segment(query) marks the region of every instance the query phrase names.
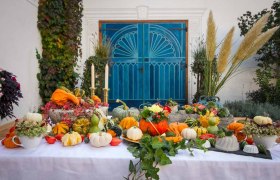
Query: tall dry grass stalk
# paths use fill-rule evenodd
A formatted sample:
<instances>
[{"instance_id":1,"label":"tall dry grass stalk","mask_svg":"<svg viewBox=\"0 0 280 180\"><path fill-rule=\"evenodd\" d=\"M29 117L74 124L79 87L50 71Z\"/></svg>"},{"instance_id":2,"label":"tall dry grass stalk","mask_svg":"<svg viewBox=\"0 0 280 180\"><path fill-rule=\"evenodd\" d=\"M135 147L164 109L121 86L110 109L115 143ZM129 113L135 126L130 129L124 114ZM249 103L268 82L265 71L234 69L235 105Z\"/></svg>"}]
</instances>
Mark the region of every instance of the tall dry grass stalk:
<instances>
[{"instance_id":1,"label":"tall dry grass stalk","mask_svg":"<svg viewBox=\"0 0 280 180\"><path fill-rule=\"evenodd\" d=\"M210 11L208 20L207 25L208 26L207 29L206 47L206 52L207 58L209 61L213 61L215 55L216 45L216 26L214 20L212 11Z\"/></svg>"},{"instance_id":2,"label":"tall dry grass stalk","mask_svg":"<svg viewBox=\"0 0 280 180\"><path fill-rule=\"evenodd\" d=\"M262 31L265 26L270 15L270 13L265 14L262 18L255 23L252 28L248 31L240 45L235 54L230 60L229 63L228 62L231 51L234 28L231 29L226 36L221 48L220 51L217 62L217 67L218 77L213 71L213 60L215 55L216 43L216 37L215 24L212 12L210 12L208 20L208 25L206 47L206 54L208 59L204 68L204 88L204 94L208 96L215 96L227 81L231 77L237 72L237 70L244 61L256 53L273 35L280 27L277 27L270 29L263 33ZM229 68L227 69L228 64L230 64Z\"/></svg>"},{"instance_id":3,"label":"tall dry grass stalk","mask_svg":"<svg viewBox=\"0 0 280 180\"><path fill-rule=\"evenodd\" d=\"M262 31L262 30L267 22L268 19L270 15L270 13L267 13L259 19L246 34L244 37L244 38L235 54L233 59L232 62L235 65L239 63L239 62L244 60L247 55L248 52L251 47L252 44L260 34Z\"/></svg>"},{"instance_id":4,"label":"tall dry grass stalk","mask_svg":"<svg viewBox=\"0 0 280 180\"><path fill-rule=\"evenodd\" d=\"M257 38L254 42L250 49L249 49L247 54L245 58L246 59L247 59L257 53L258 50L268 41L279 28L279 26L278 26L276 27L275 27L263 33L259 36Z\"/></svg>"},{"instance_id":5,"label":"tall dry grass stalk","mask_svg":"<svg viewBox=\"0 0 280 180\"><path fill-rule=\"evenodd\" d=\"M232 27L230 31L227 34L220 50L220 51L217 62L217 72L220 74L224 72L227 66L228 60L229 57L231 53L232 43L233 36L234 32L234 27Z\"/></svg>"}]
</instances>

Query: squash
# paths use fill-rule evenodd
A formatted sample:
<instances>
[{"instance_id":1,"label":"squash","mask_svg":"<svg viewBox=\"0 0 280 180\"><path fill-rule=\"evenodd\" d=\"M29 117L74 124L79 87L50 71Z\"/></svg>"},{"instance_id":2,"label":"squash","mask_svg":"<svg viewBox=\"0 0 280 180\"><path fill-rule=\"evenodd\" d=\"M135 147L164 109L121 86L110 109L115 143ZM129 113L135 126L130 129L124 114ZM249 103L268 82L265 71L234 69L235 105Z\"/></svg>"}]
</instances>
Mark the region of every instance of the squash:
<instances>
[{"instance_id":1,"label":"squash","mask_svg":"<svg viewBox=\"0 0 280 180\"><path fill-rule=\"evenodd\" d=\"M206 134L208 132L206 128L202 127L201 127L196 126L192 128L196 131L198 137L199 137L203 134Z\"/></svg>"},{"instance_id":2,"label":"squash","mask_svg":"<svg viewBox=\"0 0 280 180\"><path fill-rule=\"evenodd\" d=\"M182 136L170 137L165 137L161 136L161 137L159 137L159 141L162 142L162 138L160 138L163 137L166 141L173 141L175 143L181 142L183 139L183 137Z\"/></svg>"},{"instance_id":3,"label":"squash","mask_svg":"<svg viewBox=\"0 0 280 180\"><path fill-rule=\"evenodd\" d=\"M63 106L68 100L73 102L74 104L79 105L79 99L74 95L65 91L65 90L60 89L56 89L53 93L51 97L51 101L52 101L58 105Z\"/></svg>"},{"instance_id":4,"label":"squash","mask_svg":"<svg viewBox=\"0 0 280 180\"><path fill-rule=\"evenodd\" d=\"M208 126L207 129L208 132L212 134L217 134L219 129L218 126Z\"/></svg>"},{"instance_id":5,"label":"squash","mask_svg":"<svg viewBox=\"0 0 280 180\"><path fill-rule=\"evenodd\" d=\"M188 126L186 123L173 122L169 124L168 131L170 131L174 133L175 133L176 136L180 136L182 130L189 127Z\"/></svg>"},{"instance_id":6,"label":"squash","mask_svg":"<svg viewBox=\"0 0 280 180\"><path fill-rule=\"evenodd\" d=\"M196 131L193 129L190 128L186 128L182 130L181 134L183 137L184 138L189 140L193 139L196 139L197 135Z\"/></svg>"},{"instance_id":7,"label":"squash","mask_svg":"<svg viewBox=\"0 0 280 180\"><path fill-rule=\"evenodd\" d=\"M100 119L99 121L99 119L97 115L96 114L93 114L92 118L91 116L91 122L90 126L89 133L95 133L100 132L100 128L98 127Z\"/></svg>"},{"instance_id":8,"label":"squash","mask_svg":"<svg viewBox=\"0 0 280 180\"><path fill-rule=\"evenodd\" d=\"M126 117L121 120L119 125L123 128L121 129L128 129L133 126L137 126L138 128L138 123L134 117Z\"/></svg>"},{"instance_id":9,"label":"squash","mask_svg":"<svg viewBox=\"0 0 280 180\"><path fill-rule=\"evenodd\" d=\"M117 137L118 135L118 137L122 135L122 129L118 126L116 125L112 127L108 130L112 130L116 135Z\"/></svg>"},{"instance_id":10,"label":"squash","mask_svg":"<svg viewBox=\"0 0 280 180\"><path fill-rule=\"evenodd\" d=\"M235 132L235 133L243 130L244 128L244 124L236 122L234 122L230 123L227 127L227 129Z\"/></svg>"},{"instance_id":11,"label":"squash","mask_svg":"<svg viewBox=\"0 0 280 180\"><path fill-rule=\"evenodd\" d=\"M54 135L61 134L66 134L69 130L69 128L67 124L63 122L59 122L61 123L55 123L57 124L53 127L52 131Z\"/></svg>"},{"instance_id":12,"label":"squash","mask_svg":"<svg viewBox=\"0 0 280 180\"><path fill-rule=\"evenodd\" d=\"M93 97L92 95L92 100L93 100L95 104L100 104L101 102L101 100L98 96L94 95Z\"/></svg>"},{"instance_id":13,"label":"squash","mask_svg":"<svg viewBox=\"0 0 280 180\"><path fill-rule=\"evenodd\" d=\"M7 137L2 140L2 144L7 148L16 148L21 146L16 145L12 140L12 139L15 135L14 129L11 128L10 131L10 133L5 136ZM18 137L16 137L15 140L16 143L21 144Z\"/></svg>"},{"instance_id":14,"label":"squash","mask_svg":"<svg viewBox=\"0 0 280 180\"><path fill-rule=\"evenodd\" d=\"M89 119L85 118L78 118L74 123L72 127L73 129L73 131L78 132L80 134L86 135L88 133L89 129L90 123Z\"/></svg>"},{"instance_id":15,"label":"squash","mask_svg":"<svg viewBox=\"0 0 280 180\"><path fill-rule=\"evenodd\" d=\"M30 121L36 121L41 122L42 120L42 115L38 113L32 113L28 112L25 116L24 119Z\"/></svg>"},{"instance_id":16,"label":"squash","mask_svg":"<svg viewBox=\"0 0 280 180\"><path fill-rule=\"evenodd\" d=\"M10 137L6 138L2 141L5 141L3 143L6 148L15 148L19 147L19 146L15 144L12 140L13 137ZM17 138L16 136L15 141L17 144L21 144L18 137Z\"/></svg>"},{"instance_id":17,"label":"squash","mask_svg":"<svg viewBox=\"0 0 280 180\"><path fill-rule=\"evenodd\" d=\"M75 88L74 90L74 94L76 97L80 97L81 98L85 95L85 91L84 90L79 88Z\"/></svg>"},{"instance_id":18,"label":"squash","mask_svg":"<svg viewBox=\"0 0 280 180\"><path fill-rule=\"evenodd\" d=\"M127 130L127 136L126 134L127 138L128 138L136 141L141 139L143 135L142 130L135 126L132 127Z\"/></svg>"},{"instance_id":19,"label":"squash","mask_svg":"<svg viewBox=\"0 0 280 180\"><path fill-rule=\"evenodd\" d=\"M260 116L255 116L253 119L253 121L259 125L263 125L272 124L272 119L268 117Z\"/></svg>"},{"instance_id":20,"label":"squash","mask_svg":"<svg viewBox=\"0 0 280 180\"><path fill-rule=\"evenodd\" d=\"M66 134L62 137L61 141L64 146L73 146L78 144L82 142L82 138L80 134L74 131L70 132Z\"/></svg>"},{"instance_id":21,"label":"squash","mask_svg":"<svg viewBox=\"0 0 280 180\"><path fill-rule=\"evenodd\" d=\"M95 147L99 147L106 146L110 143L112 139L112 135L108 133L102 132L96 132L98 133L94 133L90 134L90 137L89 137L91 145Z\"/></svg>"},{"instance_id":22,"label":"squash","mask_svg":"<svg viewBox=\"0 0 280 180\"><path fill-rule=\"evenodd\" d=\"M167 132L168 130L168 126L169 128L167 120L163 120L157 123L152 122L148 121L144 120L146 119L141 119L139 123L139 127L142 131L144 133L148 133L152 136L160 135Z\"/></svg>"},{"instance_id":23,"label":"squash","mask_svg":"<svg viewBox=\"0 0 280 180\"><path fill-rule=\"evenodd\" d=\"M107 133L111 134L111 135L113 138L117 136L115 132L113 130L109 129L108 131L107 129Z\"/></svg>"},{"instance_id":24,"label":"squash","mask_svg":"<svg viewBox=\"0 0 280 180\"><path fill-rule=\"evenodd\" d=\"M238 131L233 134L236 136L236 137L238 141L239 142L244 141L246 137L246 134L242 132Z\"/></svg>"},{"instance_id":25,"label":"squash","mask_svg":"<svg viewBox=\"0 0 280 180\"><path fill-rule=\"evenodd\" d=\"M112 117L115 118L119 118L117 119L121 120L126 117L131 116L137 119L138 119L138 117L140 113L138 109L136 108L130 108L122 101L118 99L115 101L118 103L122 103L122 105L117 107L113 109L112 113Z\"/></svg>"}]
</instances>

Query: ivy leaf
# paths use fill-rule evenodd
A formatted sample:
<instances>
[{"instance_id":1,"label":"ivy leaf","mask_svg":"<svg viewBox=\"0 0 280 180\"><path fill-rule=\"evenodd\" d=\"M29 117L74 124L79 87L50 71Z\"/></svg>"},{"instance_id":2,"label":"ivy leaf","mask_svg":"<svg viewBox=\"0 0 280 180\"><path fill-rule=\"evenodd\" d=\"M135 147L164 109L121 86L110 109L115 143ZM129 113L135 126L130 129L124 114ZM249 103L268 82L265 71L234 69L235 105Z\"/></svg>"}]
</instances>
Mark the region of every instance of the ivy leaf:
<instances>
[{"instance_id":1,"label":"ivy leaf","mask_svg":"<svg viewBox=\"0 0 280 180\"><path fill-rule=\"evenodd\" d=\"M131 159L130 161L129 166L129 171L132 173L136 173L136 168L133 163Z\"/></svg>"},{"instance_id":2,"label":"ivy leaf","mask_svg":"<svg viewBox=\"0 0 280 180\"><path fill-rule=\"evenodd\" d=\"M170 159L166 154L162 154L159 164L162 165L172 164L171 160Z\"/></svg>"},{"instance_id":3,"label":"ivy leaf","mask_svg":"<svg viewBox=\"0 0 280 180\"><path fill-rule=\"evenodd\" d=\"M152 143L151 144L153 148L154 149L158 149L163 147L165 145L163 143L159 141L158 137L154 137L153 139L152 137Z\"/></svg>"},{"instance_id":4,"label":"ivy leaf","mask_svg":"<svg viewBox=\"0 0 280 180\"><path fill-rule=\"evenodd\" d=\"M132 153L132 154L135 158L139 158L140 157L140 153L138 149L136 147L130 146L127 148L128 151Z\"/></svg>"},{"instance_id":5,"label":"ivy leaf","mask_svg":"<svg viewBox=\"0 0 280 180\"><path fill-rule=\"evenodd\" d=\"M145 160L152 160L153 158L153 153L151 152L149 152L145 154L144 157Z\"/></svg>"},{"instance_id":6,"label":"ivy leaf","mask_svg":"<svg viewBox=\"0 0 280 180\"><path fill-rule=\"evenodd\" d=\"M156 162L160 162L161 160L161 158L164 153L162 149L157 149L155 152L154 157Z\"/></svg>"},{"instance_id":7,"label":"ivy leaf","mask_svg":"<svg viewBox=\"0 0 280 180\"><path fill-rule=\"evenodd\" d=\"M156 180L159 180L159 177L157 173L159 172L159 168L151 167L153 168L148 169L145 175L145 176L148 180L149 177Z\"/></svg>"}]
</instances>

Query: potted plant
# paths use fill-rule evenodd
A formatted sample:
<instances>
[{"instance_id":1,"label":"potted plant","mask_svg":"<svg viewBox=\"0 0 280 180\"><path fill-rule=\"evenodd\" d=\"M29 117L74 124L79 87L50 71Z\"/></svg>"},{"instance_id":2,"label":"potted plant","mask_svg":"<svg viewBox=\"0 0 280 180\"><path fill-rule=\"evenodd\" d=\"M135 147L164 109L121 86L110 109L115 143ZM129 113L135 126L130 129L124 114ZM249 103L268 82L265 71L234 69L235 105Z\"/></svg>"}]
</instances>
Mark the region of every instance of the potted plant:
<instances>
[{"instance_id":1,"label":"potted plant","mask_svg":"<svg viewBox=\"0 0 280 180\"><path fill-rule=\"evenodd\" d=\"M45 121L41 121L25 120L20 120L22 121L16 120L15 129L15 131L16 136L13 137L13 139L12 141L16 144L25 148L26 149L33 149L37 147L40 143L43 137L47 131L47 125ZM21 143L21 144L16 143L14 139L15 139L17 135Z\"/></svg>"},{"instance_id":2,"label":"potted plant","mask_svg":"<svg viewBox=\"0 0 280 180\"><path fill-rule=\"evenodd\" d=\"M1 120L5 118L5 117L9 117L10 118L15 117L13 114L13 104L18 105L18 103L19 99L23 97L20 89L20 85L17 81L16 76L11 73L0 68L0 118Z\"/></svg>"},{"instance_id":3,"label":"potted plant","mask_svg":"<svg viewBox=\"0 0 280 180\"><path fill-rule=\"evenodd\" d=\"M270 149L276 142L277 136L280 135L280 128L276 126L276 124L272 122L271 118L262 116L255 116L254 119L248 122L246 122L244 127L243 131L247 136L252 134L255 144L260 145L258 144L262 144L268 149Z\"/></svg>"}]
</instances>

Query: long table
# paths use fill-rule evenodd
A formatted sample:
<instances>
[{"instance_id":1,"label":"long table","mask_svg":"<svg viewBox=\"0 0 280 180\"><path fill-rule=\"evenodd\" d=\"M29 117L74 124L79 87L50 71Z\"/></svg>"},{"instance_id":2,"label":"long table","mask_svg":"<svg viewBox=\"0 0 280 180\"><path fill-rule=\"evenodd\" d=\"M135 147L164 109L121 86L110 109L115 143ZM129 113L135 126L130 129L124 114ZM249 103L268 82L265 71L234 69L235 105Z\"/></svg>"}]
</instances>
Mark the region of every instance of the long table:
<instances>
[{"instance_id":1,"label":"long table","mask_svg":"<svg viewBox=\"0 0 280 180\"><path fill-rule=\"evenodd\" d=\"M132 160L136 161L129 151L127 151L127 143L122 143L118 146L110 146L98 148L93 147L88 144L83 143L79 145L70 147L63 147L60 142L50 145L43 140L37 149L31 150L27 150L22 148L10 149L0 146L0 180L52 180L56 179L63 180L87 180L91 179L98 180L120 180L129 173L128 169L129 161ZM199 149L194 149L194 156L192 156L185 150L180 150L176 156L171 158L173 164L160 167L159 175L161 179L170 179L174 180L187 179L228 180L232 179L237 180L247 179L260 180L280 179L280 145L276 145L271 151L273 159L271 160L231 154L209 151L205 153Z\"/></svg>"}]
</instances>

